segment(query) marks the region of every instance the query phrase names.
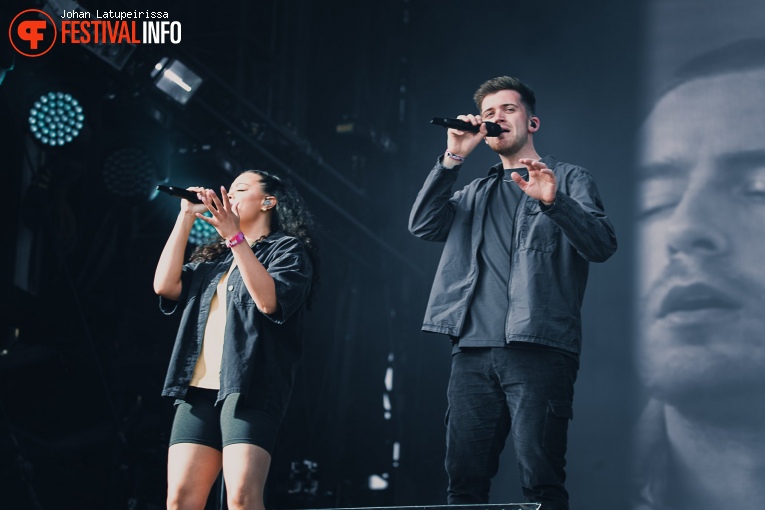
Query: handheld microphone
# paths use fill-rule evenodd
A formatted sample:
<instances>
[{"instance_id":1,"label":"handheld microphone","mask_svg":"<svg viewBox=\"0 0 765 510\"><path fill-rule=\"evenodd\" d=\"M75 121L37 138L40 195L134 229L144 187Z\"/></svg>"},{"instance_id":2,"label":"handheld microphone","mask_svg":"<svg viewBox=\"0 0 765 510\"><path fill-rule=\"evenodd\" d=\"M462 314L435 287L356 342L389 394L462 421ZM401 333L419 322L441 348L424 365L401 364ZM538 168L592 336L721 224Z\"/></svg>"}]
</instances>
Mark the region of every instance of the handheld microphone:
<instances>
[{"instance_id":1,"label":"handheld microphone","mask_svg":"<svg viewBox=\"0 0 765 510\"><path fill-rule=\"evenodd\" d=\"M196 204L200 204L203 202L197 197L197 193L186 189L174 186L157 185L156 189L167 194L188 200L189 201Z\"/></svg>"},{"instance_id":2,"label":"handheld microphone","mask_svg":"<svg viewBox=\"0 0 765 510\"><path fill-rule=\"evenodd\" d=\"M453 128L474 133L478 133L480 129L480 125L475 126L470 123L458 119L446 118L440 118L434 117L430 122L431 124L438 125L448 128ZM502 127L498 124L491 122L483 122L487 129L487 137L495 137L500 136L503 131Z\"/></svg>"}]
</instances>

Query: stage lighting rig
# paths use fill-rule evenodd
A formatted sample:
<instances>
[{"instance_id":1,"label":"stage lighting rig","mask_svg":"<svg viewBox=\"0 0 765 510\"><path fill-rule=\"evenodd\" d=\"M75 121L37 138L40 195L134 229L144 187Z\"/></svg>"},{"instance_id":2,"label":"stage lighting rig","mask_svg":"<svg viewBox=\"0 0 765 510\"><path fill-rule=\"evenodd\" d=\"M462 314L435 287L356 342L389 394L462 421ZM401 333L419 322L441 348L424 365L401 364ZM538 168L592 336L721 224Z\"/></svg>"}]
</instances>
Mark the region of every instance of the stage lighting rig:
<instances>
[{"instance_id":1,"label":"stage lighting rig","mask_svg":"<svg viewBox=\"0 0 765 510\"><path fill-rule=\"evenodd\" d=\"M43 144L55 147L70 143L79 136L84 127L85 116L84 111L78 100L70 94L58 91L45 94L35 101L29 113L28 122L33 136Z\"/></svg>"},{"instance_id":2,"label":"stage lighting rig","mask_svg":"<svg viewBox=\"0 0 765 510\"><path fill-rule=\"evenodd\" d=\"M150 76L154 79L154 85L168 96L181 105L185 105L204 82L202 78L178 60L164 57L154 66Z\"/></svg>"}]
</instances>

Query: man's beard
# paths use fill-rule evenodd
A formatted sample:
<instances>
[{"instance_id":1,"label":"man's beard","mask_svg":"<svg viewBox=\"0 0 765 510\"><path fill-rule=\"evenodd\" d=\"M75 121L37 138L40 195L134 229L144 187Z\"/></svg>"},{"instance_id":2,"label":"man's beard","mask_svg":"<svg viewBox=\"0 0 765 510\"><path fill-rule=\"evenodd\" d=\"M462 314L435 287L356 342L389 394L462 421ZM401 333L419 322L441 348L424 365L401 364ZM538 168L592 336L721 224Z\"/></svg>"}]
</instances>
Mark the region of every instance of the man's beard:
<instances>
[{"instance_id":1,"label":"man's beard","mask_svg":"<svg viewBox=\"0 0 765 510\"><path fill-rule=\"evenodd\" d=\"M527 144L528 138L528 133L524 133L519 137L515 138L513 142L508 146L504 147L500 147L497 149L491 148L496 151L499 155L507 157L511 157L517 154ZM498 143L502 143L500 140Z\"/></svg>"}]
</instances>

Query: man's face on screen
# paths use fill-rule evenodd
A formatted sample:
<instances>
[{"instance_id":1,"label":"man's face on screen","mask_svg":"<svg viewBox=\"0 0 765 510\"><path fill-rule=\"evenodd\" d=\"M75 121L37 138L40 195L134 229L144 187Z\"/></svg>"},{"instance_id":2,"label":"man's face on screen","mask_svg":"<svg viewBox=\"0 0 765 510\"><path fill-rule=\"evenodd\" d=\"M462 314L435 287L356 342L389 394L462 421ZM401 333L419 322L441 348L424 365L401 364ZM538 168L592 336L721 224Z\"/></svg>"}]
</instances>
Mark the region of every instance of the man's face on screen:
<instances>
[{"instance_id":1,"label":"man's face on screen","mask_svg":"<svg viewBox=\"0 0 765 510\"><path fill-rule=\"evenodd\" d=\"M698 398L700 404L715 402L714 396L750 398L753 391L759 395L765 382L765 69L698 78L672 90L659 101L644 125L641 135L638 193L637 250L638 361L641 378L652 393L670 401L681 397L684 402Z\"/></svg>"}]
</instances>

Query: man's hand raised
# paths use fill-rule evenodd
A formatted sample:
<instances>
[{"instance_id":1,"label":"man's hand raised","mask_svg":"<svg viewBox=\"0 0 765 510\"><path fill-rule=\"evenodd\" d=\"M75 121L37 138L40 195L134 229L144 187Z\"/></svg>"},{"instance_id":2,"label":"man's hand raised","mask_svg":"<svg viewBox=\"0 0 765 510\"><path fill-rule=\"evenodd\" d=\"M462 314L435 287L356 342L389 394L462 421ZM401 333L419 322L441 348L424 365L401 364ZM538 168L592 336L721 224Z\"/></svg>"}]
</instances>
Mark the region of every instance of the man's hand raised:
<instances>
[{"instance_id":1,"label":"man's hand raised","mask_svg":"<svg viewBox=\"0 0 765 510\"><path fill-rule=\"evenodd\" d=\"M557 182L553 171L540 161L529 159L520 159L519 162L527 167L529 176L528 181L524 180L516 171L510 175L513 180L521 189L525 193L530 197L541 201L544 205L549 206L554 203L557 190Z\"/></svg>"},{"instance_id":2,"label":"man's hand raised","mask_svg":"<svg viewBox=\"0 0 765 510\"><path fill-rule=\"evenodd\" d=\"M461 115L456 118L469 123L475 126L480 126L480 131L476 133L451 128L447 130L447 148L446 153L443 159L443 164L448 168L452 168L462 163L462 160L467 157L486 136L487 132L480 115Z\"/></svg>"}]
</instances>

